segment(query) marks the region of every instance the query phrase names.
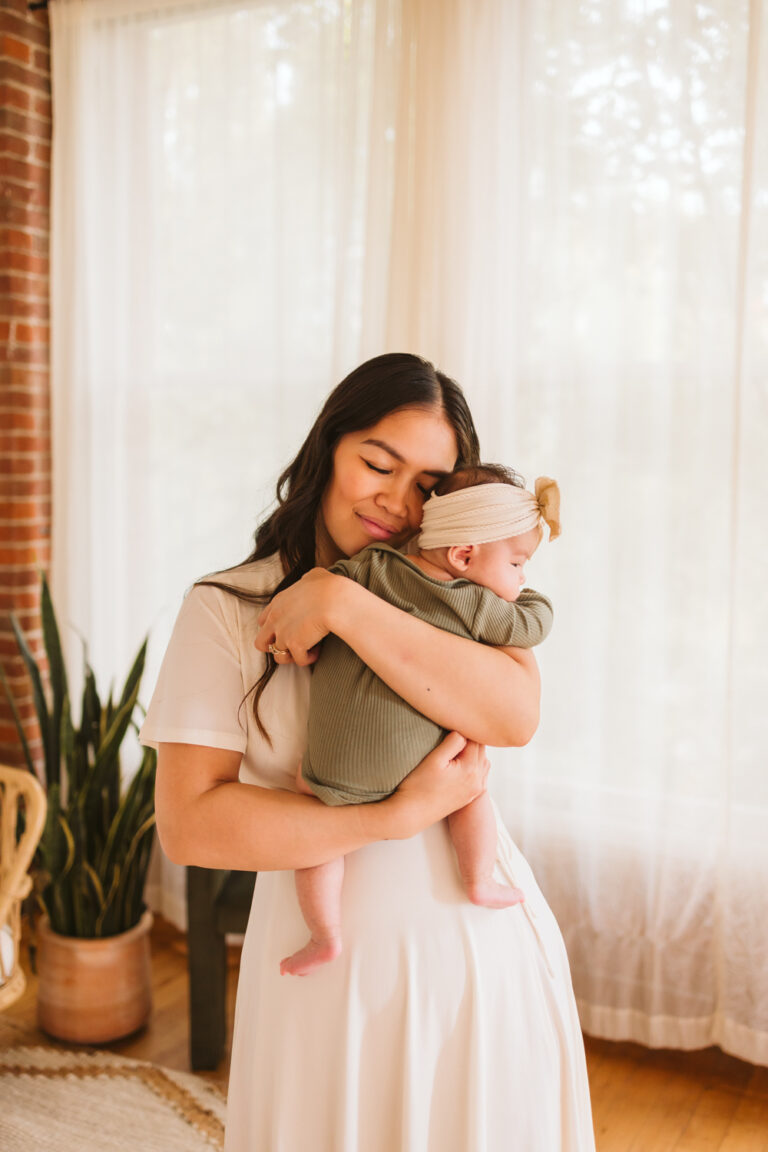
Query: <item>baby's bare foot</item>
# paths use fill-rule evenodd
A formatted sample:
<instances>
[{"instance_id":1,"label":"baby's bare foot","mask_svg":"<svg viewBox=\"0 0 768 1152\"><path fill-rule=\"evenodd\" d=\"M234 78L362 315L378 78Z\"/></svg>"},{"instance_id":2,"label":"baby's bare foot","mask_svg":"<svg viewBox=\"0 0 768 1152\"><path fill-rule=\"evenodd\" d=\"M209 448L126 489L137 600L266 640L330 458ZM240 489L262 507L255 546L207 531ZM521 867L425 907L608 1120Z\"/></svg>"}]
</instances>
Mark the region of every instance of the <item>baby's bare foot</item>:
<instances>
[{"instance_id":1,"label":"baby's bare foot","mask_svg":"<svg viewBox=\"0 0 768 1152\"><path fill-rule=\"evenodd\" d=\"M342 949L341 938L336 936L318 940L310 939L309 943L303 948L281 961L280 966L281 974L304 976L334 959L340 954Z\"/></svg>"},{"instance_id":2,"label":"baby's bare foot","mask_svg":"<svg viewBox=\"0 0 768 1152\"><path fill-rule=\"evenodd\" d=\"M471 902L477 905L495 909L505 908L524 901L524 892L518 888L501 884L493 880L482 880L469 881L465 886L467 894Z\"/></svg>"}]
</instances>

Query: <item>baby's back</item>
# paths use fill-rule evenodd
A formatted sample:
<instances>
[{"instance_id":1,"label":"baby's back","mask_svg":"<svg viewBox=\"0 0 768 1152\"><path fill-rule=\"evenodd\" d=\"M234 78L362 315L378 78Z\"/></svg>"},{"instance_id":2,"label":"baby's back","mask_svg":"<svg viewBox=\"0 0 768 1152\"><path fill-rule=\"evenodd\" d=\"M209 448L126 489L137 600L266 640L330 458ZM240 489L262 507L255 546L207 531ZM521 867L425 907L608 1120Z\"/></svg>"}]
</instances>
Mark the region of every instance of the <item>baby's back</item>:
<instances>
[{"instance_id":1,"label":"baby's back","mask_svg":"<svg viewBox=\"0 0 768 1152\"><path fill-rule=\"evenodd\" d=\"M406 775L443 739L444 729L418 712L392 690L339 638L332 634L324 639L322 654L312 673L307 751L303 763L303 775L315 793L329 805L381 800L393 791ZM546 597L526 588L514 604L465 579L442 581L427 575L407 557L386 545L372 545L348 560L340 561L331 569L355 580L394 606L445 631L497 646L533 647L546 637L552 622L552 608Z\"/></svg>"},{"instance_id":2,"label":"baby's back","mask_svg":"<svg viewBox=\"0 0 768 1152\"><path fill-rule=\"evenodd\" d=\"M373 802L388 796L411 770L441 741L445 730L412 707L384 683L343 641L331 633L324 641L321 655L312 672L307 751L303 763L303 775L314 791L327 804ZM334 568L394 605L438 627L465 636L472 635L465 618L471 621L475 611L475 586L463 581L444 584L428 577L402 555L387 546L372 546L349 560L339 562Z\"/></svg>"},{"instance_id":3,"label":"baby's back","mask_svg":"<svg viewBox=\"0 0 768 1152\"><path fill-rule=\"evenodd\" d=\"M324 642L321 658L314 667L311 686L307 751L303 761L303 775L316 794L328 805L377 801L389 795L401 781L439 742L444 734L442 728L418 712L392 690L338 637L330 634Z\"/></svg>"}]
</instances>

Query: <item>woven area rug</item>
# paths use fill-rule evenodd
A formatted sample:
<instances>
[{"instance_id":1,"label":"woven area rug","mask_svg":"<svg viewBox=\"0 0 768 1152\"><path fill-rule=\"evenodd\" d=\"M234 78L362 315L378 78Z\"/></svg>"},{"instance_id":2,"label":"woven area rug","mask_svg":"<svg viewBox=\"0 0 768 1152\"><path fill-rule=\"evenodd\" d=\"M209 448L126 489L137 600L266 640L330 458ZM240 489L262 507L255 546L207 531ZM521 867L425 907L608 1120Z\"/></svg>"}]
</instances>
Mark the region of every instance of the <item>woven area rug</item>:
<instances>
[{"instance_id":1,"label":"woven area rug","mask_svg":"<svg viewBox=\"0 0 768 1152\"><path fill-rule=\"evenodd\" d=\"M70 1149L85 1152L202 1152L223 1148L225 1101L219 1089L198 1077L103 1053L74 1052L38 1047L16 1047L0 1051L0 1149L4 1152L59 1152Z\"/></svg>"}]
</instances>

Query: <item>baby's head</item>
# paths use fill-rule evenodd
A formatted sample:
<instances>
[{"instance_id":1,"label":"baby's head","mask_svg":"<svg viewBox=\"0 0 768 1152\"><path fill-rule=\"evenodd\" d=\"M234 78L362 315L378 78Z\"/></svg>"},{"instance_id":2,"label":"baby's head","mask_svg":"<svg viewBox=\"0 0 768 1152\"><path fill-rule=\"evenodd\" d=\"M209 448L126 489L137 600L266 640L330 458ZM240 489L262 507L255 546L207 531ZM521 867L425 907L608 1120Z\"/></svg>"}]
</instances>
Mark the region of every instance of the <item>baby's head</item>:
<instances>
[{"instance_id":1,"label":"baby's head","mask_svg":"<svg viewBox=\"0 0 768 1152\"><path fill-rule=\"evenodd\" d=\"M559 534L559 492L555 481L542 478L536 482L536 494L525 491L523 478L510 469L494 463L461 468L442 479L425 505L418 545L422 556L455 578L462 577L487 588L503 599L511 602L517 599L525 581L525 566L543 538L543 523L548 523L551 541Z\"/></svg>"}]
</instances>

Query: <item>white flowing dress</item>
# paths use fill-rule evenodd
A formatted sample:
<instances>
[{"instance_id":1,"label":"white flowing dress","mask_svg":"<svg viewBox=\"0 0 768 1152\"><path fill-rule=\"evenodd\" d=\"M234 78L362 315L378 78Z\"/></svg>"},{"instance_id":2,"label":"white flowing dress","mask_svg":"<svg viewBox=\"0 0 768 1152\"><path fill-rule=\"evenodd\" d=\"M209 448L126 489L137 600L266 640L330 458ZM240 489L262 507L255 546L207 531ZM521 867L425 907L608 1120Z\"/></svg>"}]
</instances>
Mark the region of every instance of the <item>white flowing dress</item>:
<instances>
[{"instance_id":1,"label":"white flowing dress","mask_svg":"<svg viewBox=\"0 0 768 1152\"><path fill-rule=\"evenodd\" d=\"M528 866L499 820L498 876L524 889L526 903L502 910L478 909L464 895L444 821L408 840L379 842L347 856L342 909L343 955L306 978L279 975L279 961L307 941L291 871L259 874L241 959L228 1099L226 1152L591 1152L594 1144L583 1044L562 936ZM308 669L281 666L262 697L261 713L272 738L272 748L260 736L245 694L262 672L264 657L252 646L259 609L216 589L196 586L183 603L142 731L142 741L194 743L242 752L241 781L291 791L305 740L310 679ZM282 576L277 557L228 572L221 579L252 591L271 590Z\"/></svg>"}]
</instances>

